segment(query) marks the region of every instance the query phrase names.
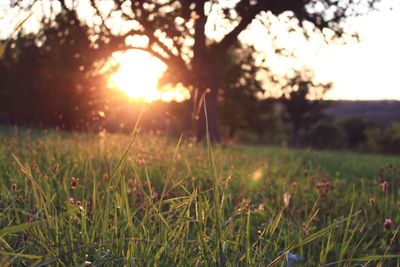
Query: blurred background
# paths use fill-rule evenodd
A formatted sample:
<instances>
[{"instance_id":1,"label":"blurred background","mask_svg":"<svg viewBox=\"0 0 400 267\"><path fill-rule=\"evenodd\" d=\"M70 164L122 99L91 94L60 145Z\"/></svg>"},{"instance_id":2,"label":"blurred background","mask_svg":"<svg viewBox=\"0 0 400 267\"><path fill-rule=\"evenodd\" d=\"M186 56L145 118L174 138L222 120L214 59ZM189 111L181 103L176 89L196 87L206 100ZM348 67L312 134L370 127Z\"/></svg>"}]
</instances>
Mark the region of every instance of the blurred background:
<instances>
[{"instance_id":1,"label":"blurred background","mask_svg":"<svg viewBox=\"0 0 400 267\"><path fill-rule=\"evenodd\" d=\"M202 141L208 126L211 139L216 142L309 147L320 149L339 149L380 153L400 153L400 91L397 73L400 60L400 39L395 25L400 25L400 4L396 1L348 1L312 0L299 3L287 0L278 2L241 0L199 1L156 1L83 0L27 1L2 1L0 5L0 26L1 50L0 73L0 125L7 126L59 129L69 131L130 132L141 113L141 130L150 133L177 136L183 134Z\"/></svg>"}]
</instances>

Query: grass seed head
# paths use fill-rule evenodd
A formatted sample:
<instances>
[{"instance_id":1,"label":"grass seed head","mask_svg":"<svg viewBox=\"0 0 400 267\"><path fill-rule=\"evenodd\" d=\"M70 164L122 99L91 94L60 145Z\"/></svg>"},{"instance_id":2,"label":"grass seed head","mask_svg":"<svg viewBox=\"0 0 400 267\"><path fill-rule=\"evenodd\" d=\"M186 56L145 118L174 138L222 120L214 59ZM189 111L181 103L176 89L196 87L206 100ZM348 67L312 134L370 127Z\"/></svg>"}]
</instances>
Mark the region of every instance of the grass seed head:
<instances>
[{"instance_id":1,"label":"grass seed head","mask_svg":"<svg viewBox=\"0 0 400 267\"><path fill-rule=\"evenodd\" d=\"M370 205L373 206L374 206L376 201L375 198L376 197L371 197L369 200Z\"/></svg>"},{"instance_id":2,"label":"grass seed head","mask_svg":"<svg viewBox=\"0 0 400 267\"><path fill-rule=\"evenodd\" d=\"M308 236L310 233L310 229L308 224L304 223L302 225L302 231L304 236Z\"/></svg>"},{"instance_id":3,"label":"grass seed head","mask_svg":"<svg viewBox=\"0 0 400 267\"><path fill-rule=\"evenodd\" d=\"M286 194L285 192L283 196L284 206L286 208L288 208L290 203L291 197L291 196L287 191Z\"/></svg>"},{"instance_id":4,"label":"grass seed head","mask_svg":"<svg viewBox=\"0 0 400 267\"><path fill-rule=\"evenodd\" d=\"M53 167L53 171L56 172L60 171L59 170L59 164L55 164Z\"/></svg>"}]
</instances>

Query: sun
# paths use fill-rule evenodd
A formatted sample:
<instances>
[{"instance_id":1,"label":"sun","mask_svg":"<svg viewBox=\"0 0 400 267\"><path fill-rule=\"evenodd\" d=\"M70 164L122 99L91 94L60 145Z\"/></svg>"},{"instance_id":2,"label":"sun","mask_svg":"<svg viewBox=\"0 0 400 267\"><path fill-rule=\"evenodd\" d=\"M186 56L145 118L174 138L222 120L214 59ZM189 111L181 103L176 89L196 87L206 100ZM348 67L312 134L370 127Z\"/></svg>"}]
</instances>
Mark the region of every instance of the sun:
<instances>
[{"instance_id":1,"label":"sun","mask_svg":"<svg viewBox=\"0 0 400 267\"><path fill-rule=\"evenodd\" d=\"M123 53L121 52L113 54L113 61L118 64L117 71L109 77L109 87L113 89L118 89L124 92L128 96L136 100L151 102L158 100L167 101L165 102L176 101L180 102L189 98L189 95L186 89L181 86L174 87L158 88L158 82L168 67L163 62L144 51L138 50L129 50Z\"/></svg>"}]
</instances>

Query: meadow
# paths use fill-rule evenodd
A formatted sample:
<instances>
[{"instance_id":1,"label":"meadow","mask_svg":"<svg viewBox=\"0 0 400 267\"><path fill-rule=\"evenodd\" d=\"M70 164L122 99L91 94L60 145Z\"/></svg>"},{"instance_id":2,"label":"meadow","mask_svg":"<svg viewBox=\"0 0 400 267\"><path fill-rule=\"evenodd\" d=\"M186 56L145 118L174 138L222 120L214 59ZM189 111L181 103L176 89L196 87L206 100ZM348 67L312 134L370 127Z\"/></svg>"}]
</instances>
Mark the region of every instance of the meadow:
<instances>
[{"instance_id":1,"label":"meadow","mask_svg":"<svg viewBox=\"0 0 400 267\"><path fill-rule=\"evenodd\" d=\"M311 150L204 143L196 144L184 136L180 139L168 138L156 133L140 133L136 129L131 136L105 133L71 133L13 128L0 128L0 266L271 266L400 266L400 241L398 235L399 225L400 157Z\"/></svg>"}]
</instances>

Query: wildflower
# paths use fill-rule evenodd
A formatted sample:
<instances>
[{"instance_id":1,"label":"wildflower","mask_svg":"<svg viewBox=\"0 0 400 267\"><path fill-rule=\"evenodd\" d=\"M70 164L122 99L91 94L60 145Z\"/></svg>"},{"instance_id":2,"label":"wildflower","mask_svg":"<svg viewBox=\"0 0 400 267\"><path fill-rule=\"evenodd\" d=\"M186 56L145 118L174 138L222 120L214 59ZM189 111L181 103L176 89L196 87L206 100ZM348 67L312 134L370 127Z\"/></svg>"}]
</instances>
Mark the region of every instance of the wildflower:
<instances>
[{"instance_id":1,"label":"wildflower","mask_svg":"<svg viewBox=\"0 0 400 267\"><path fill-rule=\"evenodd\" d=\"M70 197L68 202L72 205L74 205L75 202L73 197Z\"/></svg>"},{"instance_id":2,"label":"wildflower","mask_svg":"<svg viewBox=\"0 0 400 267\"><path fill-rule=\"evenodd\" d=\"M383 193L387 192L388 188L388 182L386 181L384 181L380 183L380 186L381 190Z\"/></svg>"},{"instance_id":3,"label":"wildflower","mask_svg":"<svg viewBox=\"0 0 400 267\"><path fill-rule=\"evenodd\" d=\"M392 220L390 218L386 218L384 222L384 228L388 230L390 229L392 224Z\"/></svg>"},{"instance_id":4,"label":"wildflower","mask_svg":"<svg viewBox=\"0 0 400 267\"><path fill-rule=\"evenodd\" d=\"M316 189L318 193L321 198L325 197L329 191L333 190L333 184L329 181L325 181L323 182L317 182L315 185Z\"/></svg>"},{"instance_id":5,"label":"wildflower","mask_svg":"<svg viewBox=\"0 0 400 267\"><path fill-rule=\"evenodd\" d=\"M16 191L17 187L17 186L14 182L11 186L12 191Z\"/></svg>"},{"instance_id":6,"label":"wildflower","mask_svg":"<svg viewBox=\"0 0 400 267\"><path fill-rule=\"evenodd\" d=\"M31 166L31 168L33 171L37 170L38 166L36 162L34 161Z\"/></svg>"},{"instance_id":7,"label":"wildflower","mask_svg":"<svg viewBox=\"0 0 400 267\"><path fill-rule=\"evenodd\" d=\"M298 262L302 260L300 256L296 254L288 252L287 256L288 260L288 267L292 267L293 265L293 263Z\"/></svg>"},{"instance_id":8,"label":"wildflower","mask_svg":"<svg viewBox=\"0 0 400 267\"><path fill-rule=\"evenodd\" d=\"M291 196L287 191L283 196L284 203L284 207L287 208L288 208L288 207L290 203Z\"/></svg>"},{"instance_id":9,"label":"wildflower","mask_svg":"<svg viewBox=\"0 0 400 267\"><path fill-rule=\"evenodd\" d=\"M79 179L74 177L72 177L70 183L71 189L74 190L78 187L79 183Z\"/></svg>"},{"instance_id":10,"label":"wildflower","mask_svg":"<svg viewBox=\"0 0 400 267\"><path fill-rule=\"evenodd\" d=\"M289 252L288 255L288 260L291 261L300 261L301 259L301 257L299 255L292 253Z\"/></svg>"},{"instance_id":11,"label":"wildflower","mask_svg":"<svg viewBox=\"0 0 400 267\"><path fill-rule=\"evenodd\" d=\"M74 217L73 220L77 225L80 225L80 219L78 217Z\"/></svg>"}]
</instances>

